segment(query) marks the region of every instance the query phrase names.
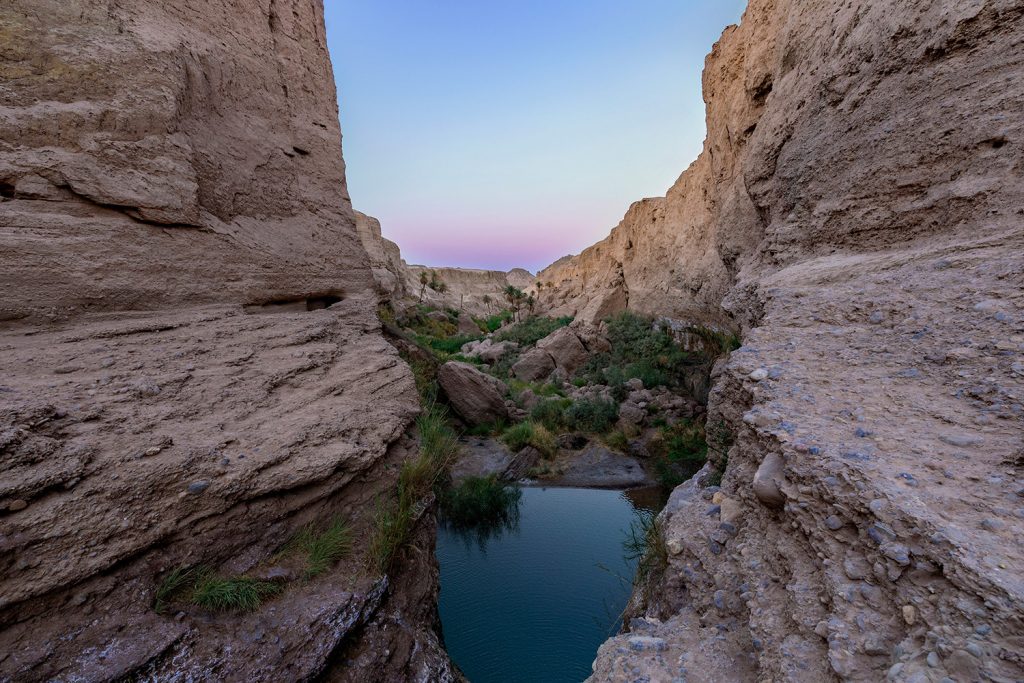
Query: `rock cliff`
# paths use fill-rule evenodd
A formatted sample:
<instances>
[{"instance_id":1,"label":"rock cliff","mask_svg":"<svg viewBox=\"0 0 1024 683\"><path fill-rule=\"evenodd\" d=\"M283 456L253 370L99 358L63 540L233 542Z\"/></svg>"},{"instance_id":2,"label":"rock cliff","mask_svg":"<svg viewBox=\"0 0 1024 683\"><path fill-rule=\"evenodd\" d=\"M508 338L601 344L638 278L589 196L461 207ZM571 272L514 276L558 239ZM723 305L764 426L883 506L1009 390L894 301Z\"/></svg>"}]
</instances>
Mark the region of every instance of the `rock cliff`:
<instances>
[{"instance_id":1,"label":"rock cliff","mask_svg":"<svg viewBox=\"0 0 1024 683\"><path fill-rule=\"evenodd\" d=\"M740 25L728 28L707 59L704 81L708 128L704 151L664 197L637 202L606 240L539 273L547 308L591 320L624 308L743 330L744 346L718 369L709 407L709 431L720 434L716 461L725 471L720 490L688 485L677 490L662 518L667 564L639 601L630 632L607 643L596 660L594 680L639 680L933 681L1018 680L1024 678L1024 564L1014 540L1024 529L1024 419L1024 152L1024 118L1017 103L1024 94L1024 3L1008 0L957 2L858 0L841 4L751 0Z\"/></svg>"},{"instance_id":2,"label":"rock cliff","mask_svg":"<svg viewBox=\"0 0 1024 683\"><path fill-rule=\"evenodd\" d=\"M397 466L417 448L407 431L419 409L412 373L380 334L370 261L359 241L345 186L336 101L320 2L280 0L175 3L13 0L0 6L0 280L4 293L0 309L0 460L0 680L307 680L315 676L339 680L452 679L453 673L434 632L437 576L428 552L406 553L391 578L369 569L364 543L330 572L307 579L286 544L300 529L342 516L360 540L372 532L374 500L395 485ZM225 577L244 576L279 595L249 613L211 611L182 596L161 609L176 569L203 567ZM415 533L417 548L432 546L433 521L425 512Z\"/></svg>"},{"instance_id":3,"label":"rock cliff","mask_svg":"<svg viewBox=\"0 0 1024 683\"><path fill-rule=\"evenodd\" d=\"M507 272L453 267L432 267L407 264L402 258L399 246L382 236L380 223L377 219L356 211L356 224L359 237L370 258L373 278L379 294L385 299L396 303L418 301L422 289L424 302L435 306L459 309L475 315L484 315L495 312L502 307L502 292L509 284L524 290L533 282L534 276L524 269L517 268ZM421 285L420 276L425 272L429 277L432 272L447 286L443 293ZM485 296L490 297L491 303L483 301Z\"/></svg>"}]
</instances>

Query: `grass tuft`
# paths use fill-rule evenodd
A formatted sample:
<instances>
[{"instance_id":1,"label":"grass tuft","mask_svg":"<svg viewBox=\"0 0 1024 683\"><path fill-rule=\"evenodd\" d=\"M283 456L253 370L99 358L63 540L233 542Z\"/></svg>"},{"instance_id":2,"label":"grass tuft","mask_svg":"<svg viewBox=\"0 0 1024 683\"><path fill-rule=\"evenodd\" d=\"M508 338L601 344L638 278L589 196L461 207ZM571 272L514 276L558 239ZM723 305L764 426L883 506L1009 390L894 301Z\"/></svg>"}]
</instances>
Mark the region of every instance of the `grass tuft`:
<instances>
[{"instance_id":1,"label":"grass tuft","mask_svg":"<svg viewBox=\"0 0 1024 683\"><path fill-rule=\"evenodd\" d=\"M637 569L634 579L634 585L643 586L647 583L649 579L657 577L668 566L668 550L664 535L660 518L652 512L642 512L632 524L627 538L623 545L626 552L626 556L629 561L637 561Z\"/></svg>"},{"instance_id":2,"label":"grass tuft","mask_svg":"<svg viewBox=\"0 0 1024 683\"><path fill-rule=\"evenodd\" d=\"M163 613L174 596L194 579L196 572L195 568L186 568L180 567L170 571L165 577L158 588L156 592L154 604L154 610L159 614Z\"/></svg>"},{"instance_id":3,"label":"grass tuft","mask_svg":"<svg viewBox=\"0 0 1024 683\"><path fill-rule=\"evenodd\" d=\"M553 434L543 426L530 421L526 421L512 426L502 434L501 439L513 452L517 452L528 446L534 447L546 457L552 457L557 452L557 442Z\"/></svg>"},{"instance_id":4,"label":"grass tuft","mask_svg":"<svg viewBox=\"0 0 1024 683\"><path fill-rule=\"evenodd\" d=\"M192 593L192 602L201 607L214 611L237 611L241 612L252 611L258 608L266 598L274 596L283 589L279 584L246 577L224 577L205 572L198 579Z\"/></svg>"},{"instance_id":5,"label":"grass tuft","mask_svg":"<svg viewBox=\"0 0 1024 683\"><path fill-rule=\"evenodd\" d=\"M418 504L447 479L449 469L458 452L458 437L449 425L445 410L436 404L429 406L417 420L417 425L420 436L420 451L417 457L403 463L399 475L396 499L379 501L375 517L375 529L370 541L370 561L376 570L386 573L391 567L398 552L408 539L413 529Z\"/></svg>"},{"instance_id":6,"label":"grass tuft","mask_svg":"<svg viewBox=\"0 0 1024 683\"><path fill-rule=\"evenodd\" d=\"M339 517L335 517L321 530L311 523L300 531L289 545L307 556L306 578L313 578L324 573L340 560L351 553L353 545L351 531L346 521Z\"/></svg>"}]
</instances>

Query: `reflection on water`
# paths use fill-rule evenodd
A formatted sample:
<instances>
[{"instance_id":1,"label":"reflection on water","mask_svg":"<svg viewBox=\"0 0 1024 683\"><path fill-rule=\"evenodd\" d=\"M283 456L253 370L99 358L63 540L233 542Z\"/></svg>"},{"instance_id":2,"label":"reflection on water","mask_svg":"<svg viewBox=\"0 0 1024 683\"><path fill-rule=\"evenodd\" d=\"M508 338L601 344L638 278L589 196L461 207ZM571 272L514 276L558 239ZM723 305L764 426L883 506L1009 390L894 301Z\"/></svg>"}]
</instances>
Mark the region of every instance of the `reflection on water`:
<instances>
[{"instance_id":1,"label":"reflection on water","mask_svg":"<svg viewBox=\"0 0 1024 683\"><path fill-rule=\"evenodd\" d=\"M549 488L526 488L501 524L482 525L476 528L446 524L438 530L437 554L441 570L440 610L446 644L452 657L473 683L520 681L580 681L588 676L599 645L620 628L619 617L629 598L636 560L627 558L623 545L641 510L657 509L659 498L651 492L623 492L603 490Z\"/></svg>"}]
</instances>

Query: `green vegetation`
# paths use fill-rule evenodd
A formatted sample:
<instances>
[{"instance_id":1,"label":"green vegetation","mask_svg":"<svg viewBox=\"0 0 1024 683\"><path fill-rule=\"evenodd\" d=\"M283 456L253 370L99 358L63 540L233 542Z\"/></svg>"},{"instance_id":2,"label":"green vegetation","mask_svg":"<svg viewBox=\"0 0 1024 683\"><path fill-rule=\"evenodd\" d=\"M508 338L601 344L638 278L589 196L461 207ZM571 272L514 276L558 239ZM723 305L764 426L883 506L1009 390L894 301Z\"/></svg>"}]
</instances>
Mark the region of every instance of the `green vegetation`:
<instances>
[{"instance_id":1,"label":"green vegetation","mask_svg":"<svg viewBox=\"0 0 1024 683\"><path fill-rule=\"evenodd\" d=\"M167 574L161 583L156 592L154 603L154 610L159 614L163 614L172 598L181 590L194 581L196 573L195 569L179 567L172 570Z\"/></svg>"},{"instance_id":2,"label":"green vegetation","mask_svg":"<svg viewBox=\"0 0 1024 683\"><path fill-rule=\"evenodd\" d=\"M565 409L564 420L567 427L574 430L602 434L608 432L618 419L618 405L614 400L600 399L582 399L572 403Z\"/></svg>"},{"instance_id":3,"label":"green vegetation","mask_svg":"<svg viewBox=\"0 0 1024 683\"><path fill-rule=\"evenodd\" d=\"M440 293L444 293L448 291L448 285L443 281L435 270L432 269L428 271L422 271L419 277L419 281L421 285L421 289L419 295L419 300L422 302L426 287Z\"/></svg>"},{"instance_id":4,"label":"green vegetation","mask_svg":"<svg viewBox=\"0 0 1024 683\"><path fill-rule=\"evenodd\" d=\"M616 429L608 434L604 442L612 449L622 452L627 452L629 448L629 439L625 433L620 429Z\"/></svg>"},{"instance_id":5,"label":"green vegetation","mask_svg":"<svg viewBox=\"0 0 1024 683\"><path fill-rule=\"evenodd\" d=\"M539 401L530 412L530 417L534 422L542 424L546 429L552 432L557 432L563 430L566 426L565 411L573 403L572 399L566 398L559 398L555 399L548 399Z\"/></svg>"},{"instance_id":6,"label":"green vegetation","mask_svg":"<svg viewBox=\"0 0 1024 683\"><path fill-rule=\"evenodd\" d=\"M666 487L673 488L693 476L707 462L708 446L704 424L699 421L682 421L670 427L663 427L664 453L654 461L660 482Z\"/></svg>"},{"instance_id":7,"label":"green vegetation","mask_svg":"<svg viewBox=\"0 0 1024 683\"><path fill-rule=\"evenodd\" d=\"M631 526L629 536L623 544L628 561L638 561L637 570L634 579L634 585L645 585L651 577L655 577L665 570L668 564L668 551L661 522L658 516L650 512L643 512Z\"/></svg>"},{"instance_id":8,"label":"green vegetation","mask_svg":"<svg viewBox=\"0 0 1024 683\"><path fill-rule=\"evenodd\" d=\"M191 598L193 603L201 607L216 611L252 611L258 608L265 599L278 593L283 589L279 584L246 577L222 577L209 572L203 572L198 576Z\"/></svg>"},{"instance_id":9,"label":"green vegetation","mask_svg":"<svg viewBox=\"0 0 1024 683\"><path fill-rule=\"evenodd\" d=\"M418 419L417 424L420 435L420 453L416 458L404 462L399 473L397 497L389 501L379 501L375 517L375 528L370 541L370 559L375 569L386 573L390 568L398 552L407 541L413 529L418 513L418 508L432 491L447 478L448 469L457 452L459 439L448 423L444 409L432 403Z\"/></svg>"},{"instance_id":10,"label":"green vegetation","mask_svg":"<svg viewBox=\"0 0 1024 683\"><path fill-rule=\"evenodd\" d=\"M293 549L306 555L307 560L306 577L311 578L322 574L339 561L351 553L352 547L351 531L347 523L341 517L334 517L322 529L313 524L305 526L288 545L287 549Z\"/></svg>"},{"instance_id":11,"label":"green vegetation","mask_svg":"<svg viewBox=\"0 0 1024 683\"><path fill-rule=\"evenodd\" d=\"M488 333L495 332L507 321L513 319L513 314L511 310L505 309L496 314L480 319L475 320L481 326L482 330Z\"/></svg>"},{"instance_id":12,"label":"green vegetation","mask_svg":"<svg viewBox=\"0 0 1024 683\"><path fill-rule=\"evenodd\" d=\"M440 504L445 521L457 529L469 529L481 527L507 526L518 515L518 504L522 494L518 488L506 485L492 475L488 477L470 477L458 485L446 489L440 497Z\"/></svg>"},{"instance_id":13,"label":"green vegetation","mask_svg":"<svg viewBox=\"0 0 1024 683\"><path fill-rule=\"evenodd\" d=\"M532 446L542 453L546 457L551 457L557 450L557 442L551 432L543 426L527 421L512 426L502 434L501 439L513 452L517 452L527 446Z\"/></svg>"},{"instance_id":14,"label":"green vegetation","mask_svg":"<svg viewBox=\"0 0 1024 683\"><path fill-rule=\"evenodd\" d=\"M456 354L460 352L462 346L469 342L479 340L482 335L457 335L443 338L424 336L418 337L418 340L430 347L433 351L445 354Z\"/></svg>"},{"instance_id":15,"label":"green vegetation","mask_svg":"<svg viewBox=\"0 0 1024 683\"><path fill-rule=\"evenodd\" d=\"M511 341L518 343L522 347L530 346L562 327L566 326L572 322L573 318L569 316L557 318L551 318L539 316L532 316L496 334L494 338L496 342Z\"/></svg>"}]
</instances>

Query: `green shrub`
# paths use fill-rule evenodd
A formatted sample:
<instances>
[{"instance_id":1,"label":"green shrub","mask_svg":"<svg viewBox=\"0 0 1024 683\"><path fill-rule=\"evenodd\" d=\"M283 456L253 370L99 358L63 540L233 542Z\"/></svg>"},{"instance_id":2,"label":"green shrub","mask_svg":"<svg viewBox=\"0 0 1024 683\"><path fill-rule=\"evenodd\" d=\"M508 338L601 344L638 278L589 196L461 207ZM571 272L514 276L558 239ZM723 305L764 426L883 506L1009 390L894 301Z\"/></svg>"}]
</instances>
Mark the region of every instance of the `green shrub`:
<instances>
[{"instance_id":1,"label":"green shrub","mask_svg":"<svg viewBox=\"0 0 1024 683\"><path fill-rule=\"evenodd\" d=\"M258 608L266 598L273 596L281 591L281 586L275 583L255 579L248 577L222 577L209 573L205 573L198 578L192 594L192 600L197 606L216 611L252 611Z\"/></svg>"},{"instance_id":2,"label":"green shrub","mask_svg":"<svg viewBox=\"0 0 1024 683\"><path fill-rule=\"evenodd\" d=\"M557 443L553 435L543 426L527 421L515 425L506 430L500 439L509 447L512 452L517 452L530 445L547 457L554 455L557 450Z\"/></svg>"},{"instance_id":3,"label":"green shrub","mask_svg":"<svg viewBox=\"0 0 1024 683\"><path fill-rule=\"evenodd\" d=\"M607 432L618 419L618 405L614 400L598 399L582 399L574 402L566 408L564 415L566 426L572 429L600 434Z\"/></svg>"},{"instance_id":4,"label":"green shrub","mask_svg":"<svg viewBox=\"0 0 1024 683\"><path fill-rule=\"evenodd\" d=\"M550 318L538 316L533 316L495 335L495 341L513 341L524 347L532 345L562 327L566 326L572 322L573 318L569 316L558 318Z\"/></svg>"},{"instance_id":5,"label":"green shrub","mask_svg":"<svg viewBox=\"0 0 1024 683\"><path fill-rule=\"evenodd\" d=\"M506 485L492 475L488 477L470 477L459 484L445 490L440 497L440 504L444 520L455 528L466 529L477 527L501 525L510 521L517 511L517 507L522 494L518 488Z\"/></svg>"},{"instance_id":6,"label":"green shrub","mask_svg":"<svg viewBox=\"0 0 1024 683\"><path fill-rule=\"evenodd\" d=\"M542 424L548 431L556 432L562 430L566 425L565 411L572 403L571 399L564 398L562 399L548 399L539 401L531 411L530 415L531 421Z\"/></svg>"},{"instance_id":7,"label":"green shrub","mask_svg":"<svg viewBox=\"0 0 1024 683\"><path fill-rule=\"evenodd\" d=\"M626 434L621 430L616 429L607 435L604 442L611 448L621 452L625 452L629 450L629 440Z\"/></svg>"},{"instance_id":8,"label":"green shrub","mask_svg":"<svg viewBox=\"0 0 1024 683\"><path fill-rule=\"evenodd\" d=\"M417 340L431 348L434 351L446 354L458 354L464 344L481 339L483 335L463 335L440 338L420 335Z\"/></svg>"},{"instance_id":9,"label":"green shrub","mask_svg":"<svg viewBox=\"0 0 1024 683\"><path fill-rule=\"evenodd\" d=\"M500 312L483 319L475 319L485 332L492 333L496 331L507 321L512 319L513 315L510 310L504 310Z\"/></svg>"},{"instance_id":10,"label":"green shrub","mask_svg":"<svg viewBox=\"0 0 1024 683\"><path fill-rule=\"evenodd\" d=\"M662 429L665 453L655 461L655 465L658 476L664 486L674 488L694 475L707 462L708 448L704 426L699 422L680 422L670 427Z\"/></svg>"}]
</instances>

